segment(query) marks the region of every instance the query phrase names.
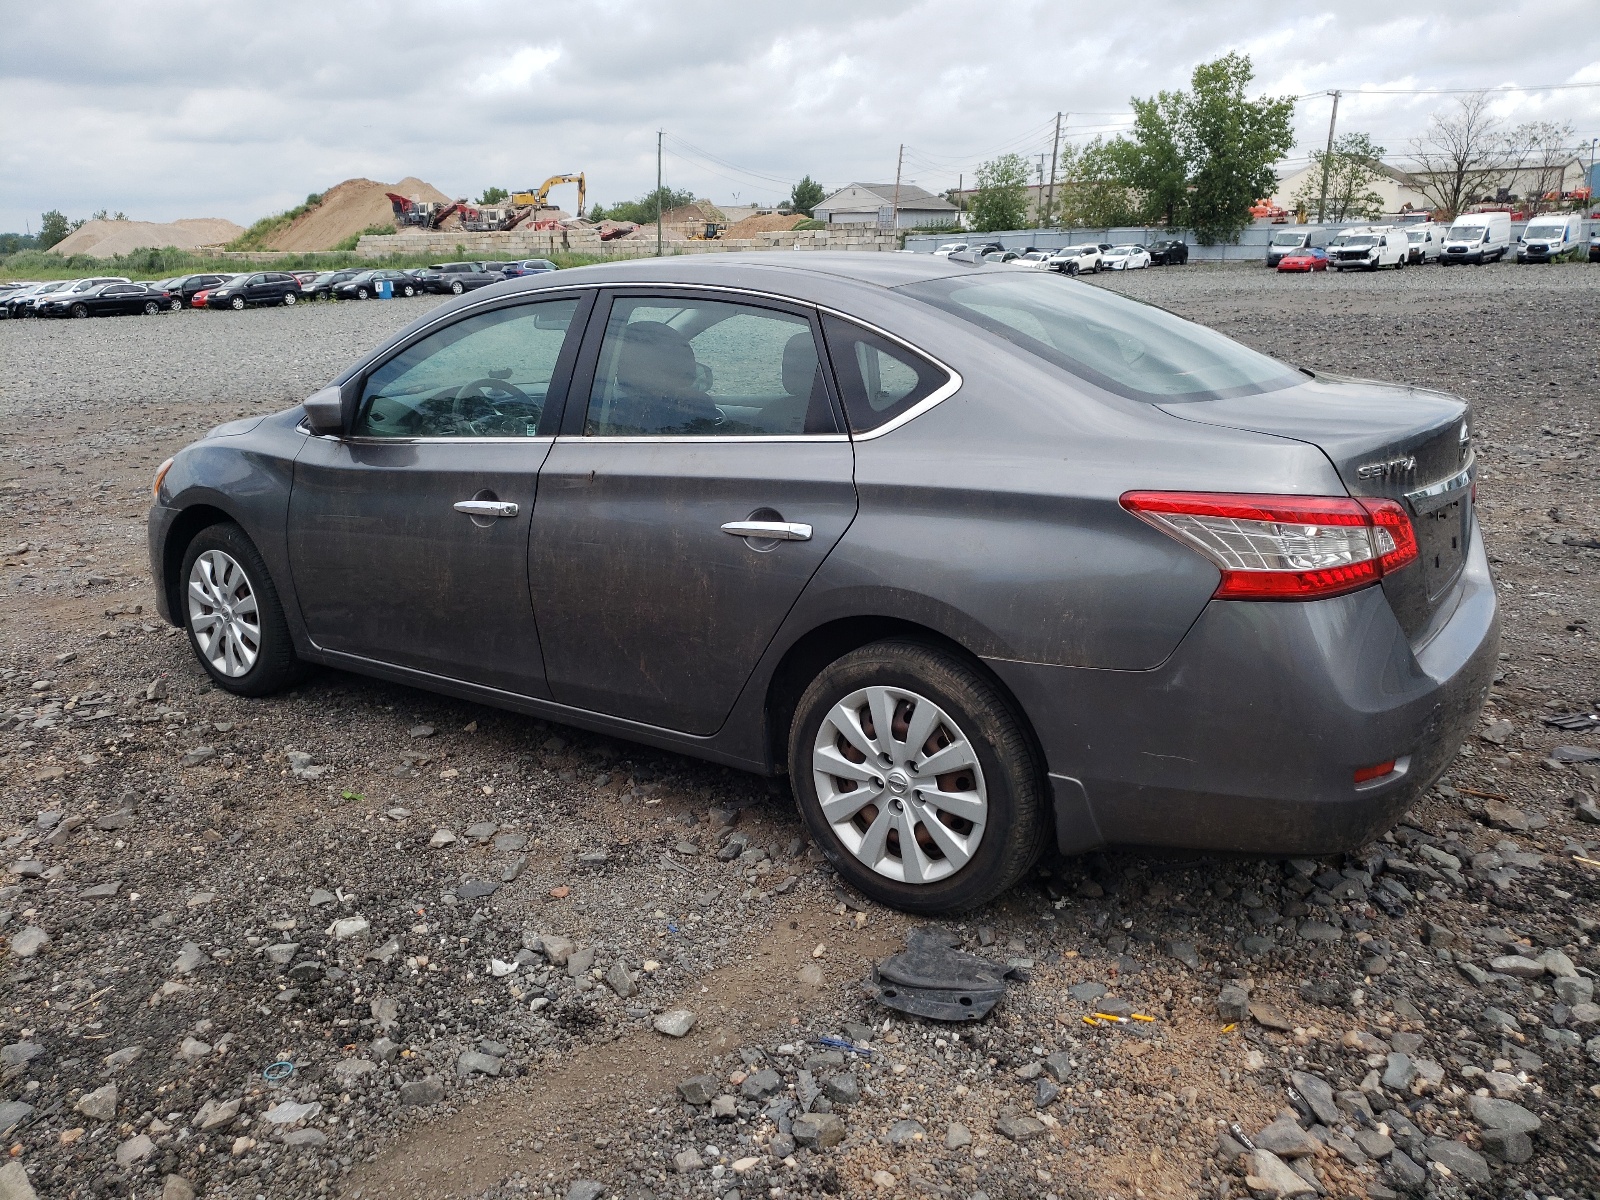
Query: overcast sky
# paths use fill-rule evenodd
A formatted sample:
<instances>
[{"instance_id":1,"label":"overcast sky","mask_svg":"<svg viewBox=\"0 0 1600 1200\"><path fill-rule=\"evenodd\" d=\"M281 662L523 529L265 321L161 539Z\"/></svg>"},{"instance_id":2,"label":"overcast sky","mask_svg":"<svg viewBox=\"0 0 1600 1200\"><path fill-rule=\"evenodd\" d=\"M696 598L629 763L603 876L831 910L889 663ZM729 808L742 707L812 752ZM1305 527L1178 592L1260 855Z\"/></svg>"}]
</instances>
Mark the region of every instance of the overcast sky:
<instances>
[{"instance_id":1,"label":"overcast sky","mask_svg":"<svg viewBox=\"0 0 1600 1200\"><path fill-rule=\"evenodd\" d=\"M1195 64L1236 48L1253 56L1259 93L1300 95L1341 87L1340 130L1367 132L1398 153L1450 97L1347 94L1358 89L1437 89L1600 82L1600 11L1593 0L1348 0L1285 4L1148 0L1137 6L1096 3L813 0L786 4L724 0L515 0L355 0L222 4L186 0L0 1L0 230L21 230L51 207L78 218L102 207L148 221L219 215L246 224L351 176L390 181L416 174L451 195L478 195L485 186L528 187L557 172L585 171L591 199L610 203L646 192L655 182L657 129L666 129L665 181L723 203L775 202L806 172L828 185L893 180L899 143L907 143L905 178L937 192L1000 151L1049 152L1054 113L1065 110L1073 142L1124 124L1129 97L1184 86ZM1505 119L1571 121L1583 143L1600 135L1600 86L1499 96ZM1317 95L1298 104L1296 157L1323 144L1330 102ZM571 189L553 193L569 209Z\"/></svg>"}]
</instances>

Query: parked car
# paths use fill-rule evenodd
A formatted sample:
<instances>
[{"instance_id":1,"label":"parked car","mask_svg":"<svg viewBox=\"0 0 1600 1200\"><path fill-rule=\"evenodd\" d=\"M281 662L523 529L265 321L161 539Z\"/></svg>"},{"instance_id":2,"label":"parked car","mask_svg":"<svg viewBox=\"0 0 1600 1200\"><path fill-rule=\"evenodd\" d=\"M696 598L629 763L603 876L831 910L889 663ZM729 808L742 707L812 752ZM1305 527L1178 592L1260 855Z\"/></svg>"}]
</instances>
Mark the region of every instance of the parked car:
<instances>
[{"instance_id":1,"label":"parked car","mask_svg":"<svg viewBox=\"0 0 1600 1200\"><path fill-rule=\"evenodd\" d=\"M1037 273L885 255L811 253L620 262L513 281L442 306L384 342L295 409L222 425L160 466L147 528L159 612L185 630L202 670L224 691L264 696L323 663L789 779L815 844L844 881L878 901L925 914L967 910L1030 873L1049 840L1069 854L1109 842L1311 857L1367 844L1427 791L1473 729L1498 664L1498 603L1474 509L1469 405L1440 391L1315 375L1279 362L1151 305Z\"/></svg>"},{"instance_id":2,"label":"parked car","mask_svg":"<svg viewBox=\"0 0 1600 1200\"><path fill-rule=\"evenodd\" d=\"M1101 264L1104 268L1115 271L1148 268L1151 264L1152 259L1148 250L1143 245L1121 245L1103 253L1101 259Z\"/></svg>"},{"instance_id":3,"label":"parked car","mask_svg":"<svg viewBox=\"0 0 1600 1200\"><path fill-rule=\"evenodd\" d=\"M1588 244L1588 262L1600 262L1600 229L1590 232Z\"/></svg>"},{"instance_id":4,"label":"parked car","mask_svg":"<svg viewBox=\"0 0 1600 1200\"><path fill-rule=\"evenodd\" d=\"M459 262L433 265L418 271L417 277L424 290L433 293L457 295L503 281L504 276L497 270L492 270L485 264L478 262Z\"/></svg>"},{"instance_id":5,"label":"parked car","mask_svg":"<svg viewBox=\"0 0 1600 1200\"><path fill-rule=\"evenodd\" d=\"M1097 273L1102 267L1101 249L1095 243L1064 247L1052 253L1047 262L1050 269L1074 276L1084 273Z\"/></svg>"},{"instance_id":6,"label":"parked car","mask_svg":"<svg viewBox=\"0 0 1600 1200\"><path fill-rule=\"evenodd\" d=\"M176 277L168 283L167 289L186 307L205 307L205 301L202 297L202 293L206 293L238 277L231 274L203 273Z\"/></svg>"},{"instance_id":7,"label":"parked car","mask_svg":"<svg viewBox=\"0 0 1600 1200\"><path fill-rule=\"evenodd\" d=\"M1424 266L1429 261L1437 261L1442 251L1445 228L1431 222L1407 223L1401 228L1408 240L1408 263Z\"/></svg>"},{"instance_id":8,"label":"parked car","mask_svg":"<svg viewBox=\"0 0 1600 1200\"><path fill-rule=\"evenodd\" d=\"M1391 266L1402 270L1408 261L1410 244L1405 232L1386 226L1348 228L1335 238L1328 250L1329 265L1339 271L1354 268L1374 271L1383 266Z\"/></svg>"},{"instance_id":9,"label":"parked car","mask_svg":"<svg viewBox=\"0 0 1600 1200\"><path fill-rule=\"evenodd\" d=\"M311 300L331 298L333 289L338 286L365 273L367 269L359 268L347 268L339 270L320 273L308 284L302 283L302 295L304 299Z\"/></svg>"},{"instance_id":10,"label":"parked car","mask_svg":"<svg viewBox=\"0 0 1600 1200\"><path fill-rule=\"evenodd\" d=\"M934 257L944 258L953 253L966 250L970 247L967 242L961 241L942 243L933 253Z\"/></svg>"},{"instance_id":11,"label":"parked car","mask_svg":"<svg viewBox=\"0 0 1600 1200\"><path fill-rule=\"evenodd\" d=\"M26 284L0 294L0 319L9 319L23 315L21 309L23 302L43 292L62 287L73 281L48 281Z\"/></svg>"},{"instance_id":12,"label":"parked car","mask_svg":"<svg viewBox=\"0 0 1600 1200\"><path fill-rule=\"evenodd\" d=\"M1281 258L1295 251L1309 247L1327 248L1329 241L1328 232L1320 226L1280 230L1274 233L1267 247L1266 264L1270 267L1276 267Z\"/></svg>"},{"instance_id":13,"label":"parked car","mask_svg":"<svg viewBox=\"0 0 1600 1200\"><path fill-rule=\"evenodd\" d=\"M1033 250L1021 253L1008 264L1014 268L1037 270L1045 270L1050 269L1049 262L1052 252Z\"/></svg>"},{"instance_id":14,"label":"parked car","mask_svg":"<svg viewBox=\"0 0 1600 1200\"><path fill-rule=\"evenodd\" d=\"M42 301L60 296L84 293L94 287L108 283L128 283L127 277L91 277L87 278L52 281L15 297L8 302L8 314L10 318L31 317L37 315L37 307Z\"/></svg>"},{"instance_id":15,"label":"parked car","mask_svg":"<svg viewBox=\"0 0 1600 1200\"><path fill-rule=\"evenodd\" d=\"M1456 217L1445 236L1443 252L1440 257L1441 264L1481 264L1502 259L1511 247L1510 213L1505 212L1465 213Z\"/></svg>"},{"instance_id":16,"label":"parked car","mask_svg":"<svg viewBox=\"0 0 1600 1200\"><path fill-rule=\"evenodd\" d=\"M1581 215L1576 213L1545 213L1530 219L1517 245L1516 258L1517 263L1548 262L1575 255L1583 245L1583 223Z\"/></svg>"},{"instance_id":17,"label":"parked car","mask_svg":"<svg viewBox=\"0 0 1600 1200\"><path fill-rule=\"evenodd\" d=\"M500 264L501 273L508 278L552 272L558 269L555 263L548 260L538 259L531 259Z\"/></svg>"},{"instance_id":18,"label":"parked car","mask_svg":"<svg viewBox=\"0 0 1600 1200\"><path fill-rule=\"evenodd\" d=\"M1279 258L1275 269L1280 272L1312 272L1318 270L1326 271L1328 266L1327 251L1320 247L1305 246L1291 251Z\"/></svg>"},{"instance_id":19,"label":"parked car","mask_svg":"<svg viewBox=\"0 0 1600 1200\"><path fill-rule=\"evenodd\" d=\"M37 316L83 318L95 316L137 314L154 315L173 307L173 298L170 292L141 283L125 282L101 283L80 291L59 292L42 299L37 306Z\"/></svg>"},{"instance_id":20,"label":"parked car","mask_svg":"<svg viewBox=\"0 0 1600 1200\"><path fill-rule=\"evenodd\" d=\"M237 276L210 290L205 303L208 308L231 308L240 311L248 306L279 305L293 306L301 297L300 283L292 275L282 272L258 272L253 274Z\"/></svg>"},{"instance_id":21,"label":"parked car","mask_svg":"<svg viewBox=\"0 0 1600 1200\"><path fill-rule=\"evenodd\" d=\"M1155 243L1149 248L1153 265L1186 265L1189 254L1188 244L1180 240L1163 240Z\"/></svg>"},{"instance_id":22,"label":"parked car","mask_svg":"<svg viewBox=\"0 0 1600 1200\"><path fill-rule=\"evenodd\" d=\"M378 294L378 284L386 281L390 283L393 296L413 297L422 289L422 285L416 277L407 272L399 270L371 270L359 274L352 278L334 286L331 294L338 299L370 299Z\"/></svg>"},{"instance_id":23,"label":"parked car","mask_svg":"<svg viewBox=\"0 0 1600 1200\"><path fill-rule=\"evenodd\" d=\"M320 272L313 270L298 270L289 272L303 288L307 285L312 282L319 276Z\"/></svg>"},{"instance_id":24,"label":"parked car","mask_svg":"<svg viewBox=\"0 0 1600 1200\"><path fill-rule=\"evenodd\" d=\"M1009 263L1021 256L1016 251L1003 248L995 248L984 251L981 257L984 262L991 263Z\"/></svg>"}]
</instances>

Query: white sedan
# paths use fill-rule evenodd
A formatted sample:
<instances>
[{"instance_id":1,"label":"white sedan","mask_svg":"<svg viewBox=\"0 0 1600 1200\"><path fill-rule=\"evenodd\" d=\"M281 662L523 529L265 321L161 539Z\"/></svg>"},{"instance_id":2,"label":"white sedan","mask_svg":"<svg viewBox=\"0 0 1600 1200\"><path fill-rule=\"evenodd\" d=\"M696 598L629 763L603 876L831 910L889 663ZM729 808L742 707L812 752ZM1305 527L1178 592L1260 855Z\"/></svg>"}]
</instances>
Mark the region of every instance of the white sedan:
<instances>
[{"instance_id":1,"label":"white sedan","mask_svg":"<svg viewBox=\"0 0 1600 1200\"><path fill-rule=\"evenodd\" d=\"M1101 255L1101 264L1103 268L1113 270L1125 270L1151 267L1152 261L1151 254L1141 245L1116 246Z\"/></svg>"}]
</instances>

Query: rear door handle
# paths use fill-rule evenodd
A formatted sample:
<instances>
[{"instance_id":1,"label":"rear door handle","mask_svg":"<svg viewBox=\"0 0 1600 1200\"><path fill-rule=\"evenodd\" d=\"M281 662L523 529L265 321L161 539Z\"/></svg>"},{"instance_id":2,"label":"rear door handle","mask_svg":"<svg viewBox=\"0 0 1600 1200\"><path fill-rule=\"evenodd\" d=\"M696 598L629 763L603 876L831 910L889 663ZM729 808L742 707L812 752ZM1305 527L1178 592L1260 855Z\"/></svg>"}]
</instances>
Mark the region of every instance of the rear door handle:
<instances>
[{"instance_id":1,"label":"rear door handle","mask_svg":"<svg viewBox=\"0 0 1600 1200\"><path fill-rule=\"evenodd\" d=\"M773 540L794 541L806 541L812 538L812 526L807 524L776 521L756 521L746 520L725 523L720 527L722 531L734 536Z\"/></svg>"},{"instance_id":2,"label":"rear door handle","mask_svg":"<svg viewBox=\"0 0 1600 1200\"><path fill-rule=\"evenodd\" d=\"M457 501L454 506L455 511L472 516L484 516L508 518L517 516L519 507L516 503L480 500Z\"/></svg>"}]
</instances>

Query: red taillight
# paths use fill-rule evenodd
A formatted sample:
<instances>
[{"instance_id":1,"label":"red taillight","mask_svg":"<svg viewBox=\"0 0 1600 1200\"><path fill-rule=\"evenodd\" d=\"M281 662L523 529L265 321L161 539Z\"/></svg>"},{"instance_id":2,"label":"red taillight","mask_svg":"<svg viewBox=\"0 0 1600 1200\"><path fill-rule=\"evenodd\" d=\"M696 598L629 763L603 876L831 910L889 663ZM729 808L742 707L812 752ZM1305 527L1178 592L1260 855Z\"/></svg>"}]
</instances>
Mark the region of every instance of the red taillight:
<instances>
[{"instance_id":1,"label":"red taillight","mask_svg":"<svg viewBox=\"0 0 1600 1200\"><path fill-rule=\"evenodd\" d=\"M1396 760L1391 759L1384 762L1357 769L1353 773L1353 780L1356 785L1384 777L1394 772L1396 765Z\"/></svg>"},{"instance_id":2,"label":"red taillight","mask_svg":"<svg viewBox=\"0 0 1600 1200\"><path fill-rule=\"evenodd\" d=\"M1325 598L1365 587L1416 559L1418 552L1414 532L1403 507L1391 500L1222 493L1128 492L1121 497L1122 507L1211 560L1222 573L1215 595L1219 599L1293 600Z\"/></svg>"}]
</instances>

